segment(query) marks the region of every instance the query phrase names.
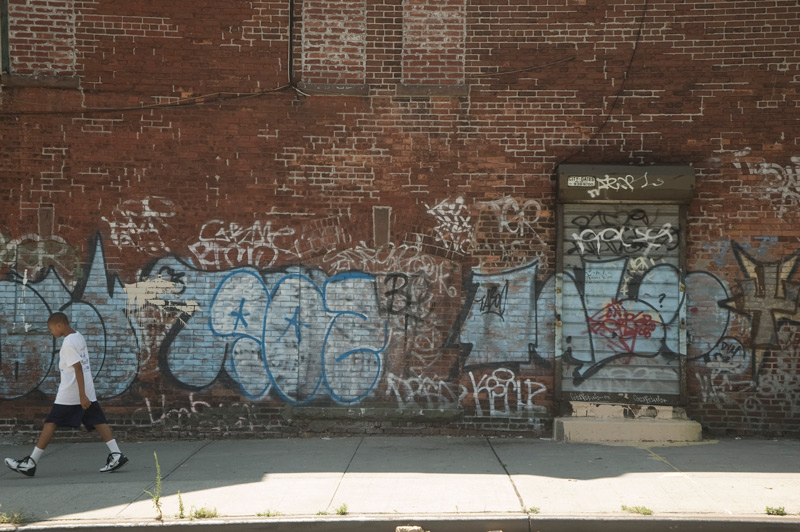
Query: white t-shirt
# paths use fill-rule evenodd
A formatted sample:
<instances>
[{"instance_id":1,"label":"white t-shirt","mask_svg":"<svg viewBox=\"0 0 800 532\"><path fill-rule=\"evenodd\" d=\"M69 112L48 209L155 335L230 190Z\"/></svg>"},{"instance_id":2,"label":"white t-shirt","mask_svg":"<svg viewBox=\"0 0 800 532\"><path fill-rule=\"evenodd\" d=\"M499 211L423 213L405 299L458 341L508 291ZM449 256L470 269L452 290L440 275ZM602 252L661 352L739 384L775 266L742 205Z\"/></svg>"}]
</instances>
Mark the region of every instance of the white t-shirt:
<instances>
[{"instance_id":1,"label":"white t-shirt","mask_svg":"<svg viewBox=\"0 0 800 532\"><path fill-rule=\"evenodd\" d=\"M93 402L97 400L92 377L87 345L83 336L77 331L65 337L59 353L59 368L61 372L61 380L55 400L55 404L68 405L80 405L79 390L75 371L72 366L77 362L81 362L84 379L86 397Z\"/></svg>"}]
</instances>

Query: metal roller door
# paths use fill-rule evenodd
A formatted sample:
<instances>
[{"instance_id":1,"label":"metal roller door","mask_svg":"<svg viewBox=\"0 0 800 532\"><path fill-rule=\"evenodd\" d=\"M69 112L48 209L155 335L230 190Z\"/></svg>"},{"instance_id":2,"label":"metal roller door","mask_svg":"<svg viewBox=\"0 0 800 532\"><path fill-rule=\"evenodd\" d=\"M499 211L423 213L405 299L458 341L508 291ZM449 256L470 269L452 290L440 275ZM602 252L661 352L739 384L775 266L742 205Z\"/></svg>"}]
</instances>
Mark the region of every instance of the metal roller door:
<instances>
[{"instance_id":1,"label":"metal roller door","mask_svg":"<svg viewBox=\"0 0 800 532\"><path fill-rule=\"evenodd\" d=\"M562 331L562 389L572 400L652 402L673 402L680 394L680 311L682 304L680 261L680 218L678 205L579 205L565 205L562 239L563 267L561 307Z\"/></svg>"},{"instance_id":2,"label":"metal roller door","mask_svg":"<svg viewBox=\"0 0 800 532\"><path fill-rule=\"evenodd\" d=\"M559 238L556 286L556 342L561 358L560 399L570 401L652 404L680 404L685 394L684 363L686 350L684 292L684 250L682 221L685 207L693 194L694 176L690 167L639 167L564 165L559 173Z\"/></svg>"}]
</instances>

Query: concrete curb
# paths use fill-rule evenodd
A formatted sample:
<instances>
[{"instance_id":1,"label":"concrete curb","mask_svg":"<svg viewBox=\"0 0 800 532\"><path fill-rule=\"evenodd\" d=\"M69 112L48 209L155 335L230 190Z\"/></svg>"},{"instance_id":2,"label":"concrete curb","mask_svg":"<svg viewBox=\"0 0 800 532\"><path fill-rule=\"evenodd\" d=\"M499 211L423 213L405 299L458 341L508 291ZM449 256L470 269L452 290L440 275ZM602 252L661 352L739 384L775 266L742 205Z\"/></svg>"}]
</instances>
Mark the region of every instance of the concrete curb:
<instances>
[{"instance_id":1,"label":"concrete curb","mask_svg":"<svg viewBox=\"0 0 800 532\"><path fill-rule=\"evenodd\" d=\"M800 518L794 516L763 519L732 518L720 516L704 517L630 517L608 516L555 517L488 515L465 515L458 517L432 516L402 516L388 518L380 516L346 516L334 518L301 518L174 520L163 522L154 521L62 522L42 522L18 526L0 526L0 531L37 532L96 532L115 529L131 532L143 532L157 528L176 529L183 528L198 532L364 532L396 532L398 527L416 526L427 532L638 532L645 531L649 532L795 532L800 529Z\"/></svg>"}]
</instances>

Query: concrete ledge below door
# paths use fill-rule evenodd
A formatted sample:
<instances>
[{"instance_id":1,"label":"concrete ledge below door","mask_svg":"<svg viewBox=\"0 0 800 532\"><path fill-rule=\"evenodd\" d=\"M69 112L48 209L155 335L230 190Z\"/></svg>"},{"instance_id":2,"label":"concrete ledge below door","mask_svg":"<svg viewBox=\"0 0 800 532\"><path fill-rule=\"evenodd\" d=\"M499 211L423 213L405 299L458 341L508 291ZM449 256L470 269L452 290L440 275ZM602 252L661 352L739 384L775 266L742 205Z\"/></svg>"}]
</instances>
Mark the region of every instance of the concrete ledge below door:
<instances>
[{"instance_id":1,"label":"concrete ledge below door","mask_svg":"<svg viewBox=\"0 0 800 532\"><path fill-rule=\"evenodd\" d=\"M700 424L694 421L681 419L653 419L649 418L623 419L577 417L563 417L554 419L554 438L559 441L570 442L597 443L630 442L696 442L702 440L702 429Z\"/></svg>"}]
</instances>

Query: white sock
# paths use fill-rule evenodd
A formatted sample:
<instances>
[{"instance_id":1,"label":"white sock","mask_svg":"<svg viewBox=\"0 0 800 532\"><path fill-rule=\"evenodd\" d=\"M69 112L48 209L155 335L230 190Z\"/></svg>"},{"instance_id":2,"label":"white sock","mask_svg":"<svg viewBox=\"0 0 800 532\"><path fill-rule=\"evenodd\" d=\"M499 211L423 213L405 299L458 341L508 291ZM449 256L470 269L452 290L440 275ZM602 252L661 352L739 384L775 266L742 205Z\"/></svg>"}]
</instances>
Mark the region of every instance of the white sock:
<instances>
[{"instance_id":1,"label":"white sock","mask_svg":"<svg viewBox=\"0 0 800 532\"><path fill-rule=\"evenodd\" d=\"M38 464L41 457L44 452L44 450L39 448L35 446L33 451L30 456L34 461L34 462Z\"/></svg>"},{"instance_id":2,"label":"white sock","mask_svg":"<svg viewBox=\"0 0 800 532\"><path fill-rule=\"evenodd\" d=\"M111 452L114 453L121 453L121 452L115 439L113 439L105 443L106 444Z\"/></svg>"}]
</instances>

